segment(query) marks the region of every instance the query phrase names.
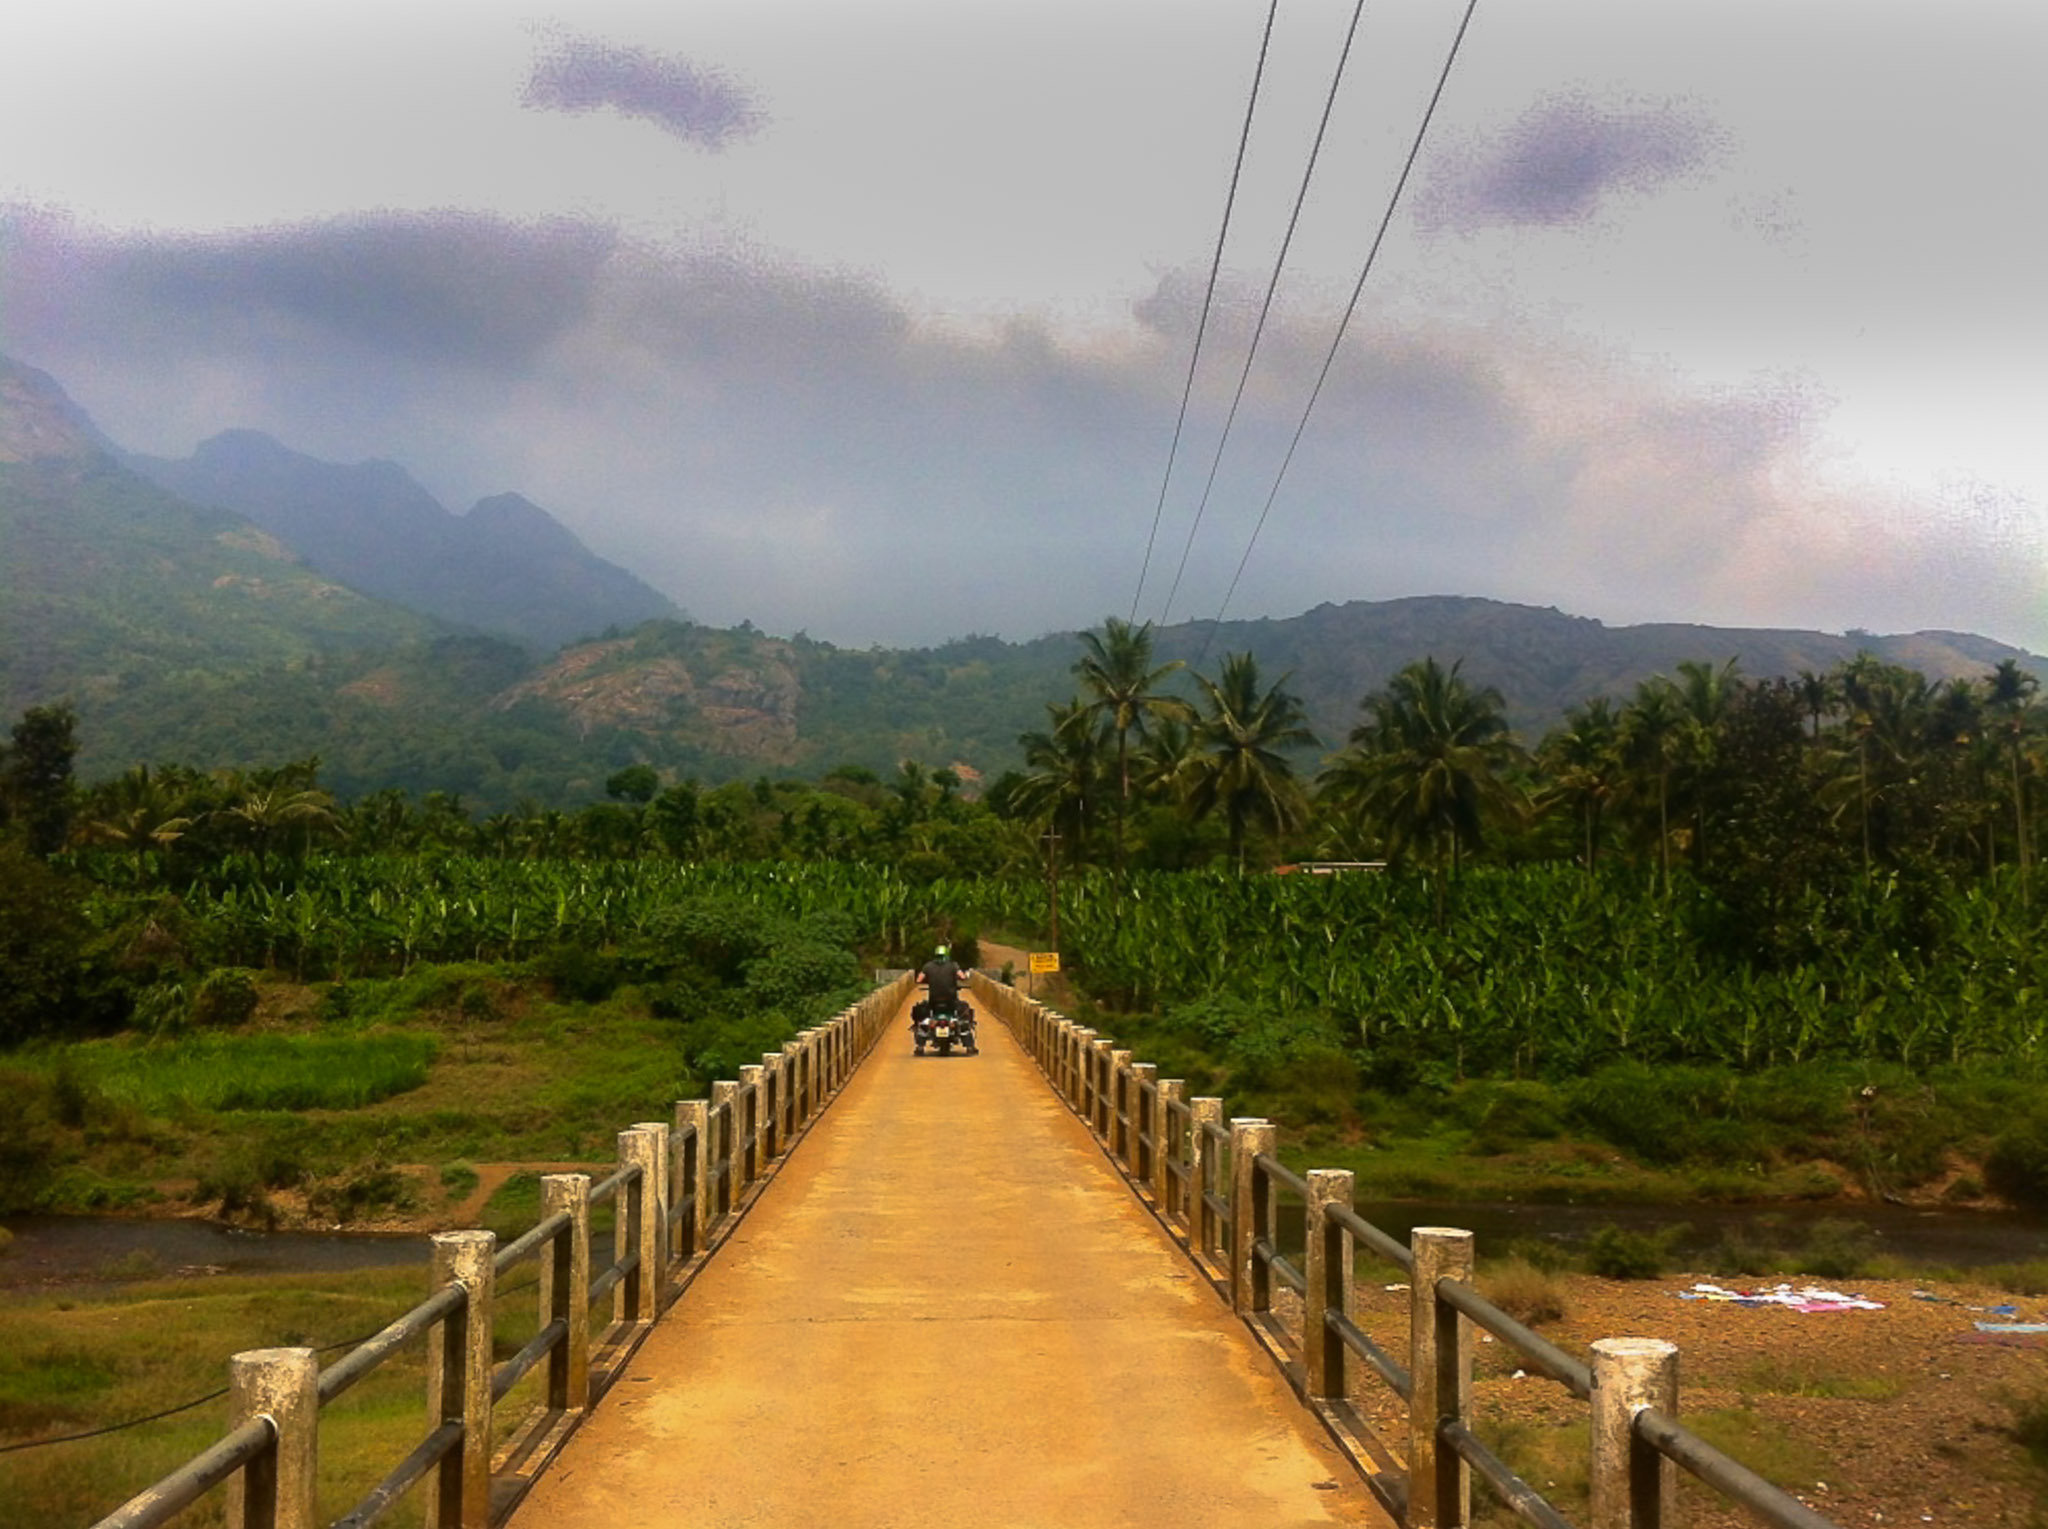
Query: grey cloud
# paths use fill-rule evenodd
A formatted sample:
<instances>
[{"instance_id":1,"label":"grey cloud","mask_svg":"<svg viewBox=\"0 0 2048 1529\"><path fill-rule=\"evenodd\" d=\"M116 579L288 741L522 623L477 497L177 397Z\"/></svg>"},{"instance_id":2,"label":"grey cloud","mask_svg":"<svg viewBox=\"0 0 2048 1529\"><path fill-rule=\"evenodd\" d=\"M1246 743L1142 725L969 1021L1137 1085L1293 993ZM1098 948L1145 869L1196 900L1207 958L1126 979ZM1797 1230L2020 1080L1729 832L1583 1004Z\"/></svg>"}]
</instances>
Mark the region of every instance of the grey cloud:
<instances>
[{"instance_id":1,"label":"grey cloud","mask_svg":"<svg viewBox=\"0 0 2048 1529\"><path fill-rule=\"evenodd\" d=\"M624 116L649 121L676 138L713 151L759 130L766 118L750 89L721 71L638 47L613 45L581 37L555 37L537 61L522 98L528 107L578 114L608 107Z\"/></svg>"},{"instance_id":2,"label":"grey cloud","mask_svg":"<svg viewBox=\"0 0 2048 1529\"><path fill-rule=\"evenodd\" d=\"M1617 192L1641 194L1710 166L1723 149L1723 136L1706 118L1679 104L1605 106L1578 95L1550 97L1533 107L1494 143L1457 145L1446 151L1417 209L1424 226L1468 233L1494 224L1556 226L1587 221Z\"/></svg>"},{"instance_id":3,"label":"grey cloud","mask_svg":"<svg viewBox=\"0 0 2048 1529\"><path fill-rule=\"evenodd\" d=\"M525 226L467 214L380 215L284 226L252 233L205 235L114 234L16 207L0 210L0 291L17 327L32 333L43 326L74 336L100 329L147 346L204 344L232 336L239 345L265 332L299 345L340 345L371 354L478 367L514 367L578 320L594 274L609 256L616 239L604 228L564 221Z\"/></svg>"},{"instance_id":4,"label":"grey cloud","mask_svg":"<svg viewBox=\"0 0 2048 1529\"><path fill-rule=\"evenodd\" d=\"M1169 273L1129 334L1079 345L1032 321L972 337L922 322L874 279L731 244L657 248L587 225L390 217L289 228L236 240L118 236L19 211L0 216L0 348L51 373L126 447L172 455L229 426L252 426L329 459L401 461L448 504L516 488L709 622L754 622L842 642L935 641L974 630L1025 638L1127 609L1145 547L1186 364L1185 276ZM1556 605L1592 616L1846 625L1944 624L1910 569L1927 554L1904 511L1878 519L1841 494L1804 487L1824 403L1793 394L1700 396L1595 355L1548 351L1484 330L1359 325L1345 347L1231 607L1232 615L1292 614L1322 601L1463 592ZM1172 615L1213 615L1243 551L1327 342L1326 315L1271 328ZM1152 578L1176 564L1227 399L1248 315L1224 302L1162 523ZM1955 587L1987 591L1983 622L2024 642L2031 561L1965 528L1946 538Z\"/></svg>"}]
</instances>

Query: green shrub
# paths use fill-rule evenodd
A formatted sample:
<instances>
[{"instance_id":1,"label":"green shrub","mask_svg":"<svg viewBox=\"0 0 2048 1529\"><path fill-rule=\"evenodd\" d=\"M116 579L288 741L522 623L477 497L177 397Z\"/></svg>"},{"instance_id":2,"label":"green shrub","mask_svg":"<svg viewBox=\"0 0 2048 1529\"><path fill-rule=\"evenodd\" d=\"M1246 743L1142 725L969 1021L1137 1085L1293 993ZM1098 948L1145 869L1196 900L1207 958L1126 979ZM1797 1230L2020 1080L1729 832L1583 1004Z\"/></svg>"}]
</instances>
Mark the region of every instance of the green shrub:
<instances>
[{"instance_id":1,"label":"green shrub","mask_svg":"<svg viewBox=\"0 0 2048 1529\"><path fill-rule=\"evenodd\" d=\"M309 1209L338 1222L353 1222L380 1213L394 1213L414 1209L418 1203L416 1189L410 1178L394 1167L380 1162L367 1163L329 1183L318 1186L308 1197Z\"/></svg>"},{"instance_id":2,"label":"green shrub","mask_svg":"<svg viewBox=\"0 0 2048 1529\"><path fill-rule=\"evenodd\" d=\"M2038 1111L2011 1125L1995 1139L1985 1162L1985 1180L1996 1193L2020 1205L2038 1208L2048 1206L2048 1112Z\"/></svg>"},{"instance_id":3,"label":"green shrub","mask_svg":"<svg viewBox=\"0 0 2048 1529\"><path fill-rule=\"evenodd\" d=\"M1571 1269L1576 1261L1569 1249L1561 1243L1540 1237L1519 1237L1510 1240L1505 1247L1505 1260L1523 1264L1547 1274L1558 1274Z\"/></svg>"},{"instance_id":4,"label":"green shrub","mask_svg":"<svg viewBox=\"0 0 2048 1529\"><path fill-rule=\"evenodd\" d=\"M1450 1113L1472 1132L1474 1149L1490 1156L1516 1151L1530 1142L1554 1140L1565 1131L1562 1103L1554 1089L1543 1083L1519 1080L1494 1083L1472 1083L1454 1090Z\"/></svg>"},{"instance_id":5,"label":"green shrub","mask_svg":"<svg viewBox=\"0 0 2048 1529\"><path fill-rule=\"evenodd\" d=\"M1632 1232L1610 1224L1596 1229L1589 1240L1586 1255L1587 1265L1592 1273L1605 1278L1621 1280L1641 1280L1658 1278L1664 1273L1671 1255L1671 1248L1684 1233L1684 1227L1668 1228L1655 1235Z\"/></svg>"},{"instance_id":6,"label":"green shrub","mask_svg":"<svg viewBox=\"0 0 2048 1529\"><path fill-rule=\"evenodd\" d=\"M194 1024L207 1028L239 1028L254 1018L258 1007L258 995L253 973L241 968L227 967L210 970L200 982L191 999L191 1019Z\"/></svg>"},{"instance_id":7,"label":"green shrub","mask_svg":"<svg viewBox=\"0 0 2048 1529\"><path fill-rule=\"evenodd\" d=\"M1834 1219L1824 1219L1815 1223L1808 1232L1805 1245L1796 1255L1793 1264L1795 1272L1830 1279L1846 1279L1870 1273L1870 1264L1877 1254L1877 1238L1868 1228L1857 1222Z\"/></svg>"},{"instance_id":8,"label":"green shrub","mask_svg":"<svg viewBox=\"0 0 2048 1529\"><path fill-rule=\"evenodd\" d=\"M0 1098L7 1102L0 1110L0 1212L25 1210L37 1203L59 1158L63 1142L48 1081L39 1073L23 1068L0 1067Z\"/></svg>"},{"instance_id":9,"label":"green shrub","mask_svg":"<svg viewBox=\"0 0 2048 1529\"><path fill-rule=\"evenodd\" d=\"M536 972L559 998L588 1003L600 1002L612 995L624 979L619 958L614 954L571 944L551 946L535 963Z\"/></svg>"},{"instance_id":10,"label":"green shrub","mask_svg":"<svg viewBox=\"0 0 2048 1529\"><path fill-rule=\"evenodd\" d=\"M851 952L811 940L795 940L748 963L744 984L750 1000L769 1006L794 1007L811 1000L851 990L857 979Z\"/></svg>"}]
</instances>

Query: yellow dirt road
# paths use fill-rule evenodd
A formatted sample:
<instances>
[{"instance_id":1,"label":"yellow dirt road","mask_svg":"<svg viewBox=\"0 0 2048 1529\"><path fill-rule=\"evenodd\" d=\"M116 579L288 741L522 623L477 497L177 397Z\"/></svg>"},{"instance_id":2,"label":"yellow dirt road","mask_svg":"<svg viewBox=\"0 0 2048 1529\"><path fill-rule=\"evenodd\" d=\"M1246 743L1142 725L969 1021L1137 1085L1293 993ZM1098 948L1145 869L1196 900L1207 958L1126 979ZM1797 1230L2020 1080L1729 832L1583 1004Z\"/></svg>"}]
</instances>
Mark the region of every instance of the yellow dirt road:
<instances>
[{"instance_id":1,"label":"yellow dirt road","mask_svg":"<svg viewBox=\"0 0 2048 1529\"><path fill-rule=\"evenodd\" d=\"M1386 1524L1365 1490L1224 1304L1184 1261L998 1022L984 1017L980 1056L912 1057L905 1015L798 1149L516 1514L515 1529L633 1529L637 1526L886 1527Z\"/></svg>"}]
</instances>

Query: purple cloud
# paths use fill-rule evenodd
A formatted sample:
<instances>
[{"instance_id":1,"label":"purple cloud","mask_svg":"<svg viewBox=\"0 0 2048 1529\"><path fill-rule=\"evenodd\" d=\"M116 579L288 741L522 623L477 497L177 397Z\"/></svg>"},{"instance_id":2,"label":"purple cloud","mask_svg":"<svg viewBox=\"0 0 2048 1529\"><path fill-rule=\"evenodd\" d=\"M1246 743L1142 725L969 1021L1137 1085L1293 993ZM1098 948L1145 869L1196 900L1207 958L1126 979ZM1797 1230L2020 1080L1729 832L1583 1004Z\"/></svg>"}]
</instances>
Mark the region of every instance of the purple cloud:
<instances>
[{"instance_id":1,"label":"purple cloud","mask_svg":"<svg viewBox=\"0 0 2048 1529\"><path fill-rule=\"evenodd\" d=\"M1666 183L1709 166L1722 149L1722 137L1712 123L1685 108L1669 104L1617 108L1598 105L1580 96L1561 96L1537 104L1494 143L1448 154L1419 209L1425 226L1467 232L1495 224L1553 226L1584 222L1615 192L1647 193Z\"/></svg>"},{"instance_id":2,"label":"purple cloud","mask_svg":"<svg viewBox=\"0 0 2048 1529\"><path fill-rule=\"evenodd\" d=\"M713 151L757 131L766 119L749 88L722 72L638 47L616 46L585 38L557 38L535 66L523 96L523 104L538 109L584 113L607 107L624 116L648 120L675 137Z\"/></svg>"}]
</instances>

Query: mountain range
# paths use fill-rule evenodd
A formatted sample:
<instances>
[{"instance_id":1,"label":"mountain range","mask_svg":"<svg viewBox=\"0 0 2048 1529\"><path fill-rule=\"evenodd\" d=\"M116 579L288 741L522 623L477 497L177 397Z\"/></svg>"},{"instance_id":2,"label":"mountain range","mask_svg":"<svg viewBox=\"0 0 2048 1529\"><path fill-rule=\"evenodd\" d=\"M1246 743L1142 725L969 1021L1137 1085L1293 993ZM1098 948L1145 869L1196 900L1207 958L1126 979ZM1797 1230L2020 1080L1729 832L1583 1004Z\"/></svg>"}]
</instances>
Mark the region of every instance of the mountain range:
<instances>
[{"instance_id":1,"label":"mountain range","mask_svg":"<svg viewBox=\"0 0 2048 1529\"><path fill-rule=\"evenodd\" d=\"M124 455L44 373L0 358L0 713L66 698L80 711L82 774L109 774L143 760L209 767L320 755L325 780L346 796L387 786L457 792L478 807L590 800L610 772L633 762L709 781L861 764L886 773L906 758L987 776L1018 762L1018 733L1045 725L1045 706L1073 694L1074 633L1021 642L975 636L927 649L844 649L806 637L697 626L631 574L596 557L545 511L510 493L453 516L397 465L322 463L252 431L227 431L179 462ZM1173 625L1156 633L1158 655L1211 673L1224 652L1251 651L1270 680L1286 675L1327 748L1341 745L1363 698L1411 661L1432 654L1503 692L1513 724L1532 741L1579 701L1619 695L1686 660L1739 661L1743 674L1764 677L1827 669L1865 649L1938 678L1980 675L2007 656L2048 675L2041 659L1984 637L1942 631L1889 636L1659 624L1626 627L1487 599L1435 596L1323 605L1294 618Z\"/></svg>"},{"instance_id":2,"label":"mountain range","mask_svg":"<svg viewBox=\"0 0 2048 1529\"><path fill-rule=\"evenodd\" d=\"M362 592L457 626L505 637L545 652L612 627L682 615L672 601L617 566L595 556L550 514L514 492L482 499L463 516L450 513L397 464L375 460L346 467L299 454L256 430L233 430L214 436L183 461L134 456L125 459L139 474L188 502L233 511L290 547L308 567Z\"/></svg>"}]
</instances>

